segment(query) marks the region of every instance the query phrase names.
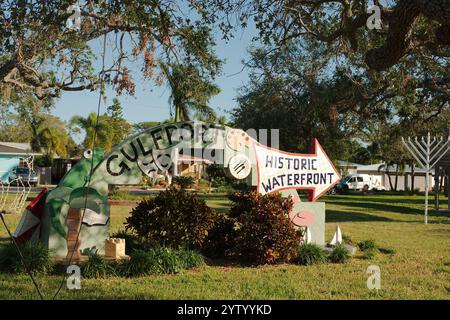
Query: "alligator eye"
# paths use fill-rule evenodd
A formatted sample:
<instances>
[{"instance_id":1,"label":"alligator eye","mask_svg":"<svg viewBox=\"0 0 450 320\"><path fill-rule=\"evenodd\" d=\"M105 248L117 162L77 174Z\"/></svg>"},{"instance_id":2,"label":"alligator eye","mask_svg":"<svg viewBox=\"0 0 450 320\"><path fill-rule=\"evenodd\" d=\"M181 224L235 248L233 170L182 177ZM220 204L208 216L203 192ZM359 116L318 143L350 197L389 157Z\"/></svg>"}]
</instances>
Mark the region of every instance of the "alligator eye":
<instances>
[{"instance_id":1,"label":"alligator eye","mask_svg":"<svg viewBox=\"0 0 450 320\"><path fill-rule=\"evenodd\" d=\"M90 149L86 150L84 153L84 157L87 159L91 159L92 157L92 150Z\"/></svg>"}]
</instances>

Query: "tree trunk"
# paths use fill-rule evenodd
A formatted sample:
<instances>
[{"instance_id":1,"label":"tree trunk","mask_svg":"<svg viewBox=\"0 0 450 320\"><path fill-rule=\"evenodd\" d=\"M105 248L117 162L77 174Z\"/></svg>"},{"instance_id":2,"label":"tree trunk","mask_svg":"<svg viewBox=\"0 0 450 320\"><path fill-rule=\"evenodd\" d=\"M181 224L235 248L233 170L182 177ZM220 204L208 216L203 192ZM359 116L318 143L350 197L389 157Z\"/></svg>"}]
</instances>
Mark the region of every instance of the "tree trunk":
<instances>
[{"instance_id":1,"label":"tree trunk","mask_svg":"<svg viewBox=\"0 0 450 320\"><path fill-rule=\"evenodd\" d=\"M415 187L415 163L413 159L411 166L411 192L414 193Z\"/></svg>"},{"instance_id":2,"label":"tree trunk","mask_svg":"<svg viewBox=\"0 0 450 320\"><path fill-rule=\"evenodd\" d=\"M394 190L392 183L391 177L388 164L386 162L386 174L387 174L390 187L390 190Z\"/></svg>"},{"instance_id":3,"label":"tree trunk","mask_svg":"<svg viewBox=\"0 0 450 320\"><path fill-rule=\"evenodd\" d=\"M394 191L397 191L398 183L399 166L398 163L397 165L396 163L395 179L395 187Z\"/></svg>"}]
</instances>

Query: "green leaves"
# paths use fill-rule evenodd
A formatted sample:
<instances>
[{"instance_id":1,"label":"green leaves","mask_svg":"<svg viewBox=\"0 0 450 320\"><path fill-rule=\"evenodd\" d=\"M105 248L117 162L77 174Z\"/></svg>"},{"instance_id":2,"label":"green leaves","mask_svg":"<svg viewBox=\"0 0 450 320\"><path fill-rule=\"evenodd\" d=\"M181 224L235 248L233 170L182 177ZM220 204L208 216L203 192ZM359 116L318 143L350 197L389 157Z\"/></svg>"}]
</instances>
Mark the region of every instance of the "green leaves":
<instances>
[{"instance_id":1,"label":"green leaves","mask_svg":"<svg viewBox=\"0 0 450 320\"><path fill-rule=\"evenodd\" d=\"M126 219L125 228L134 232L149 246L164 246L176 248L180 247L197 248L201 248L209 231L212 227L215 219L215 212L207 206L205 201L200 199L196 194L189 193L183 189L179 190L172 188L158 194L155 198L143 200L131 211L131 216Z\"/></svg>"}]
</instances>

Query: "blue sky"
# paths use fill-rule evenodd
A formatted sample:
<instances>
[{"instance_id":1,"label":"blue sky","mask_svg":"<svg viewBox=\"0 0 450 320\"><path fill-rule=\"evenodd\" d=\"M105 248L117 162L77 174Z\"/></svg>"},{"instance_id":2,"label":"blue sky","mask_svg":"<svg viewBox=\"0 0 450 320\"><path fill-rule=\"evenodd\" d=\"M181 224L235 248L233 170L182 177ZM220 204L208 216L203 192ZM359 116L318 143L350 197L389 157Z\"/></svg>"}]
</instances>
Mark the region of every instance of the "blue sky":
<instances>
[{"instance_id":1,"label":"blue sky","mask_svg":"<svg viewBox=\"0 0 450 320\"><path fill-rule=\"evenodd\" d=\"M222 75L216 79L215 83L220 87L221 92L211 100L210 104L218 114L228 116L227 112L237 105L235 99L238 88L248 82L248 70L243 67L242 61L249 58L247 50L251 43L251 39L255 36L256 32L254 25L248 28L237 32L233 39L227 41L220 39L220 33L216 31L216 52L220 59L225 60ZM150 81L143 82L141 73L133 71L133 78L136 84L136 91L135 96L122 95L118 97L124 109L124 117L131 123L146 121L160 121L169 118L169 105L168 100L171 90L165 85L159 87ZM64 120L68 120L75 115L85 116L92 112L96 112L99 92L64 92L61 98L56 101L53 114L60 117ZM105 112L107 106L116 95L115 90L107 89L108 100L106 104L102 102L101 113ZM92 44L93 51L100 55L101 39L97 39ZM94 65L100 70L100 57ZM136 69L139 70L140 65L135 65ZM108 60L108 50L105 58Z\"/></svg>"}]
</instances>

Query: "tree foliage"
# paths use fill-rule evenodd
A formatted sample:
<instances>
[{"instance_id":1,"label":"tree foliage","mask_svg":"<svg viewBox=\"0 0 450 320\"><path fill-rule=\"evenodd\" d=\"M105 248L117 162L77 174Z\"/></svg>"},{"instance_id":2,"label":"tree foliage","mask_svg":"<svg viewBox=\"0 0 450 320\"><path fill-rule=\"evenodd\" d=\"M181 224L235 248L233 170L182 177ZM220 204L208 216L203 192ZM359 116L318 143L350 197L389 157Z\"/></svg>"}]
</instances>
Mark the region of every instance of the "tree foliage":
<instances>
[{"instance_id":1,"label":"tree foliage","mask_svg":"<svg viewBox=\"0 0 450 320\"><path fill-rule=\"evenodd\" d=\"M73 5L73 0L45 1L19 0L9 0L0 2L0 78L3 99L8 99L11 91L31 91L37 98L58 97L65 91L95 90L98 86L102 77L119 92L134 93L135 85L131 72L130 63L141 63L143 77L160 84L163 76L158 70L157 61L190 65L210 76L214 77L220 69L221 62L215 55L212 49L214 43L209 26L201 19L192 19L194 15L186 16L180 6L169 0L144 0L118 1L90 0L80 6L81 23L79 28L68 28L67 23L73 12L68 11L69 6ZM108 54L111 59L100 74L94 67L95 55L92 46L95 40L102 39L106 34L107 38ZM189 7L188 0L185 6Z\"/></svg>"},{"instance_id":2,"label":"tree foliage","mask_svg":"<svg viewBox=\"0 0 450 320\"><path fill-rule=\"evenodd\" d=\"M448 46L450 42L450 0L408 0L374 1L380 11L381 29L367 28L373 17L373 11L368 10L372 2L367 0L261 0L248 1L234 0L211 0L201 10L205 18L212 23L217 23L228 37L236 27L247 26L251 18L259 31L259 38L269 45L283 46L293 39L306 39L326 44L329 49L337 55L342 54L350 57L358 53L370 69L379 71L387 69L398 63L401 59L423 53L436 56L448 56Z\"/></svg>"},{"instance_id":3,"label":"tree foliage","mask_svg":"<svg viewBox=\"0 0 450 320\"><path fill-rule=\"evenodd\" d=\"M83 149L92 149L95 147L100 147L107 151L111 149L113 145L113 141L114 131L106 116L102 115L99 116L95 113L90 113L87 117L75 116L70 120L70 124L74 132L79 133L84 131Z\"/></svg>"},{"instance_id":4,"label":"tree foliage","mask_svg":"<svg viewBox=\"0 0 450 320\"><path fill-rule=\"evenodd\" d=\"M209 81L209 79L200 73L198 69L191 65L169 65L161 63L160 66L171 90L171 94L168 102L175 108L175 121L185 121L190 120L190 111L192 110L197 111L198 114L210 118L214 117L214 111L207 105L211 97L219 93L220 91L218 87Z\"/></svg>"}]
</instances>

